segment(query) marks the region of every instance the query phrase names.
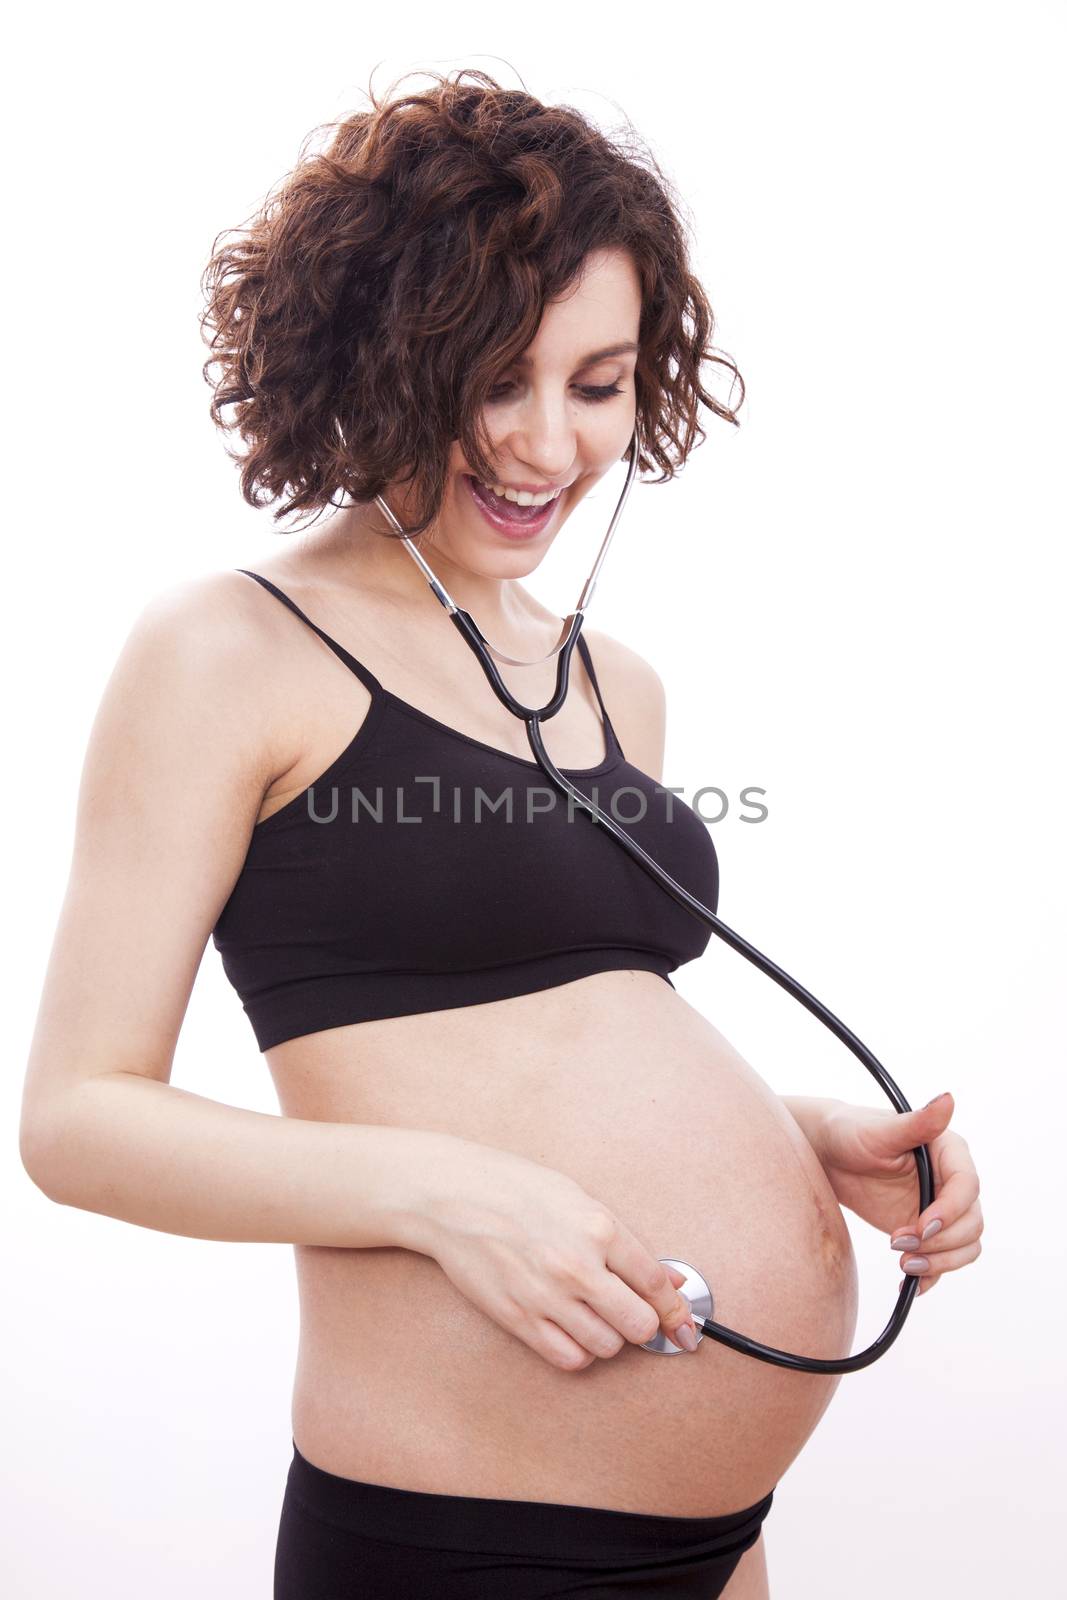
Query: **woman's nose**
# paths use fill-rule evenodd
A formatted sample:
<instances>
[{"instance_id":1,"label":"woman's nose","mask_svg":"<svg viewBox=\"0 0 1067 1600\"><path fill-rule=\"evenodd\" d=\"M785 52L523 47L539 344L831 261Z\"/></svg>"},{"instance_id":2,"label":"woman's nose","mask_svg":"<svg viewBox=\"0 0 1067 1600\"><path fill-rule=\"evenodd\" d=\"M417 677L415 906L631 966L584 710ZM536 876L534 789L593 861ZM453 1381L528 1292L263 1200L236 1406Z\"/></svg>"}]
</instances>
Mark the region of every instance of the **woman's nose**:
<instances>
[{"instance_id":1,"label":"woman's nose","mask_svg":"<svg viewBox=\"0 0 1067 1600\"><path fill-rule=\"evenodd\" d=\"M572 467L578 453L578 430L565 402L541 401L530 405L516 421L503 442L507 454L518 463L524 464L534 477L556 483L563 481Z\"/></svg>"}]
</instances>

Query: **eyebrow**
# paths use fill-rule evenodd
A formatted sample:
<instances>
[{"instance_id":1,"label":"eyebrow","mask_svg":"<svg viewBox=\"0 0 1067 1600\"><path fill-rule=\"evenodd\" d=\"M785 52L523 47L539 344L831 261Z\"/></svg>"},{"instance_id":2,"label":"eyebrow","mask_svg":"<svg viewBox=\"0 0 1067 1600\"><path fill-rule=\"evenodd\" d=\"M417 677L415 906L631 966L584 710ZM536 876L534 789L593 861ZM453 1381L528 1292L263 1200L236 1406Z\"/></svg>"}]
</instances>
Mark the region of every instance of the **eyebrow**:
<instances>
[{"instance_id":1,"label":"eyebrow","mask_svg":"<svg viewBox=\"0 0 1067 1600\"><path fill-rule=\"evenodd\" d=\"M581 358L577 364L577 368L581 369L598 361L619 355L638 352L640 346L635 342L630 341L615 344L590 353ZM529 356L522 354L515 358L512 364L520 366L529 364Z\"/></svg>"}]
</instances>

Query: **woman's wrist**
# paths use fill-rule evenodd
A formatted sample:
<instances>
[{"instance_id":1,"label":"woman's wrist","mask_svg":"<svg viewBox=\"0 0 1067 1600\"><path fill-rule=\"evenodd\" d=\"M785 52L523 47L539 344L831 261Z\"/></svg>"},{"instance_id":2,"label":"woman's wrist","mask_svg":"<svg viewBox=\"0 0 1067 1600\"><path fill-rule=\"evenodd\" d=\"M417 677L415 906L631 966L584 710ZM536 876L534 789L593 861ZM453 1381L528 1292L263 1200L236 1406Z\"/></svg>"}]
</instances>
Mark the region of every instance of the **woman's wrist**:
<instances>
[{"instance_id":1,"label":"woman's wrist","mask_svg":"<svg viewBox=\"0 0 1067 1600\"><path fill-rule=\"evenodd\" d=\"M792 1115L820 1161L823 1159L825 1130L834 1111L844 1103L839 1099L830 1097L792 1096L779 1096L782 1102Z\"/></svg>"}]
</instances>

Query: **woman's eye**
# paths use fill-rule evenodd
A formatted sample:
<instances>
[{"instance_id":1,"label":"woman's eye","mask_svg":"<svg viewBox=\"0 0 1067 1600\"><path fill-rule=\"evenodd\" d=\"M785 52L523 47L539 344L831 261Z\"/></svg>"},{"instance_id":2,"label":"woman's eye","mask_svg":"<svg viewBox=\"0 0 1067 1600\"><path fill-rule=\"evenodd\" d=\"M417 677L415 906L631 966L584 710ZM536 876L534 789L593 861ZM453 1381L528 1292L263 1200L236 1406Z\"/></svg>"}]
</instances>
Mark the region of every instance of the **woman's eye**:
<instances>
[{"instance_id":1,"label":"woman's eye","mask_svg":"<svg viewBox=\"0 0 1067 1600\"><path fill-rule=\"evenodd\" d=\"M593 401L605 400L612 396L623 393L620 383L616 382L610 385L596 386L580 386L581 391L586 399Z\"/></svg>"},{"instance_id":2,"label":"woman's eye","mask_svg":"<svg viewBox=\"0 0 1067 1600\"><path fill-rule=\"evenodd\" d=\"M578 390L584 399L593 402L602 401L623 392L620 385L618 381L609 385L594 386L588 385L577 385ZM513 387L510 383L504 382L496 385L491 389L488 396L490 400L503 398L507 391Z\"/></svg>"}]
</instances>

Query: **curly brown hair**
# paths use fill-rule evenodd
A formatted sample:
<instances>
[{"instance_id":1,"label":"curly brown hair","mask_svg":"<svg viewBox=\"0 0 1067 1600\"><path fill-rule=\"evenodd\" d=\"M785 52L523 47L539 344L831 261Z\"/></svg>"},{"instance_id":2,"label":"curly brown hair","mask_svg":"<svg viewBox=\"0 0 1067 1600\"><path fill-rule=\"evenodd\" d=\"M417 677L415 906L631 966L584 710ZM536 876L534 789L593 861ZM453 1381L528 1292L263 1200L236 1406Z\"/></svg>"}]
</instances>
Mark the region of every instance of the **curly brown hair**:
<instances>
[{"instance_id":1,"label":"curly brown hair","mask_svg":"<svg viewBox=\"0 0 1067 1600\"><path fill-rule=\"evenodd\" d=\"M620 246L634 258L642 295L636 389L639 466L669 479L704 435L698 404L736 425L745 385L735 364L709 347L715 321L707 297L691 270L680 206L655 159L632 132L611 139L570 106L549 106L474 69L461 69L420 92L379 100L368 90L371 108L319 126L302 143L297 164L242 228L217 236L203 278L202 336L213 352L201 370L214 391L209 412L220 430L236 430L248 448L240 459L242 495L254 507L281 500L274 517L328 507L339 490L367 503L394 481L412 483L413 533L425 531L441 506L452 443L458 439L474 475L493 482L495 470L482 410L495 379L535 337L546 303L571 289L590 251ZM706 360L726 367L741 386L737 407L723 405L703 387L700 368ZM324 128L332 135L325 150L309 153L309 141Z\"/></svg>"}]
</instances>

